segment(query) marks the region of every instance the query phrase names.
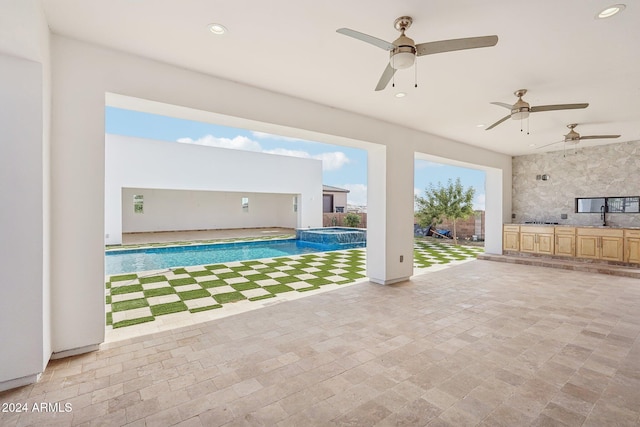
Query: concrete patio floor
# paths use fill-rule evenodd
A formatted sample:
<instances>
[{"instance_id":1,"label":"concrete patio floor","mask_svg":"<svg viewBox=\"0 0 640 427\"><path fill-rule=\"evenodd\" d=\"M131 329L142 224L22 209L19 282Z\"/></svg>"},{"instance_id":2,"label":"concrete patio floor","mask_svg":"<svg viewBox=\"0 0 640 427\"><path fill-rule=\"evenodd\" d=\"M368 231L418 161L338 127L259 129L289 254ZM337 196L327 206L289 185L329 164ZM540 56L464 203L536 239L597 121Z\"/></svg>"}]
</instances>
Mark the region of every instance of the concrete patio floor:
<instances>
[{"instance_id":1,"label":"concrete patio floor","mask_svg":"<svg viewBox=\"0 0 640 427\"><path fill-rule=\"evenodd\" d=\"M50 402L71 403L72 411L65 413L0 413L0 425L132 425L229 426L252 425L281 426L316 426L339 425L364 426L426 425L433 426L565 426L637 426L640 422L640 282L635 279L477 260L414 277L411 281L385 287L365 282L205 323L102 345L98 352L50 362L40 383L1 393L0 402Z\"/></svg>"}]
</instances>

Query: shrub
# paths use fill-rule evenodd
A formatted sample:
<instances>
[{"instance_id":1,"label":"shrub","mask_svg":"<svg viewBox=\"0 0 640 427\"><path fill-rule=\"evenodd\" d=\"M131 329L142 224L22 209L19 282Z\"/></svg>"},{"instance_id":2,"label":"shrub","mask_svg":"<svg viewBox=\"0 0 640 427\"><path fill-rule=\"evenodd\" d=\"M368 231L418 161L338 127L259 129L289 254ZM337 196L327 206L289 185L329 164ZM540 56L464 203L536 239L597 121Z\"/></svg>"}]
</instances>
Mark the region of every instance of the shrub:
<instances>
[{"instance_id":1,"label":"shrub","mask_svg":"<svg viewBox=\"0 0 640 427\"><path fill-rule=\"evenodd\" d=\"M360 224L361 220L360 216L354 213L348 213L344 218L344 222L347 227L358 227Z\"/></svg>"}]
</instances>

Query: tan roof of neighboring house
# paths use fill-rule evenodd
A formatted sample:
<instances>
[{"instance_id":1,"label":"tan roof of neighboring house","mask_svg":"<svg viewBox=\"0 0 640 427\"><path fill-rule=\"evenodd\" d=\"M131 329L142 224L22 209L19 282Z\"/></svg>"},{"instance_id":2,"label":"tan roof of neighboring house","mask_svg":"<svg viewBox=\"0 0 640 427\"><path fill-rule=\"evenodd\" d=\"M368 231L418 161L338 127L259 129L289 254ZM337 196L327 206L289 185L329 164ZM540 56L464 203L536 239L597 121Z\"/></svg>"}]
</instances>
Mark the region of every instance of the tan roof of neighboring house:
<instances>
[{"instance_id":1,"label":"tan roof of neighboring house","mask_svg":"<svg viewBox=\"0 0 640 427\"><path fill-rule=\"evenodd\" d=\"M343 192L348 193L351 191L349 190L337 187L327 185L323 185L323 192Z\"/></svg>"}]
</instances>

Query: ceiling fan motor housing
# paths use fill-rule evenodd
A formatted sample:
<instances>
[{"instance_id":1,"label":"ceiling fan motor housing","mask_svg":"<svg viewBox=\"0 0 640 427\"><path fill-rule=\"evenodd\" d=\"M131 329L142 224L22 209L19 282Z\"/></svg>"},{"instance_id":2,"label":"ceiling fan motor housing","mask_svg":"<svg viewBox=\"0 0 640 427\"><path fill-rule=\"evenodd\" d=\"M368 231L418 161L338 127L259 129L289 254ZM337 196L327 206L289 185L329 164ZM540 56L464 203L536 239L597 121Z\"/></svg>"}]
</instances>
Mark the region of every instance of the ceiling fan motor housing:
<instances>
[{"instance_id":1,"label":"ceiling fan motor housing","mask_svg":"<svg viewBox=\"0 0 640 427\"><path fill-rule=\"evenodd\" d=\"M405 69L411 67L415 63L416 51L414 39L407 37L403 34L392 43L397 47L390 51L390 65L395 69Z\"/></svg>"},{"instance_id":2,"label":"ceiling fan motor housing","mask_svg":"<svg viewBox=\"0 0 640 427\"><path fill-rule=\"evenodd\" d=\"M513 106L511 110L511 119L518 120L528 118L530 111L530 105L526 102L519 98L517 102Z\"/></svg>"}]
</instances>

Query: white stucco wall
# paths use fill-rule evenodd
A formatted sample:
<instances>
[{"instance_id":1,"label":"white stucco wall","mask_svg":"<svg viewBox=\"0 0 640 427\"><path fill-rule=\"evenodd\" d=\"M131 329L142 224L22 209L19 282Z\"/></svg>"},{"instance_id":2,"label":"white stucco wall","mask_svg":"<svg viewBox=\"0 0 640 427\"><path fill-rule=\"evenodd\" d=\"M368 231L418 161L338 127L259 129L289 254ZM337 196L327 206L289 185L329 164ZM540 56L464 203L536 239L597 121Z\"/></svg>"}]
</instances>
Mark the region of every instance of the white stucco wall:
<instances>
[{"instance_id":1,"label":"white stucco wall","mask_svg":"<svg viewBox=\"0 0 640 427\"><path fill-rule=\"evenodd\" d=\"M195 230L273 227L296 228L298 216L293 209L293 194L285 194L242 192L194 191L180 190L145 189L124 188L122 192L122 233ZM135 213L133 201L134 195L144 197L144 213ZM244 196L249 199L249 209L245 211L241 207Z\"/></svg>"},{"instance_id":2,"label":"white stucco wall","mask_svg":"<svg viewBox=\"0 0 640 427\"><path fill-rule=\"evenodd\" d=\"M0 55L0 67L3 75L0 79L0 126L2 138L0 145L0 197L2 204L0 211L0 270L3 274L0 290L0 340L3 344L0 353L0 381L13 379L12 375L23 377L40 372L42 368L43 347L43 224L42 219L43 203L42 134L42 95L42 68L40 63ZM15 163L22 165L19 169L12 168Z\"/></svg>"},{"instance_id":3,"label":"white stucco wall","mask_svg":"<svg viewBox=\"0 0 640 427\"><path fill-rule=\"evenodd\" d=\"M319 160L203 146L114 135L105 135L105 240L107 244L120 244L122 231L157 231L281 226L286 227L317 227L322 225L322 164ZM122 188L134 188L164 190L196 190L200 192L147 193L156 197L145 199L145 215L126 216L131 210L122 205L123 193ZM242 212L240 204L219 193L252 193L249 213ZM298 194L298 214L293 213L291 198ZM217 209L217 214L209 216L204 210ZM127 220L126 227L122 222L124 214ZM216 208L216 203L224 203Z\"/></svg>"},{"instance_id":4,"label":"white stucco wall","mask_svg":"<svg viewBox=\"0 0 640 427\"><path fill-rule=\"evenodd\" d=\"M0 24L0 197L0 270L4 272L0 284L0 391L35 381L46 365L51 355L50 249L50 183L49 179L50 157L50 112L51 90L49 44L49 30L41 7L36 0L10 0L3 3Z\"/></svg>"}]
</instances>

